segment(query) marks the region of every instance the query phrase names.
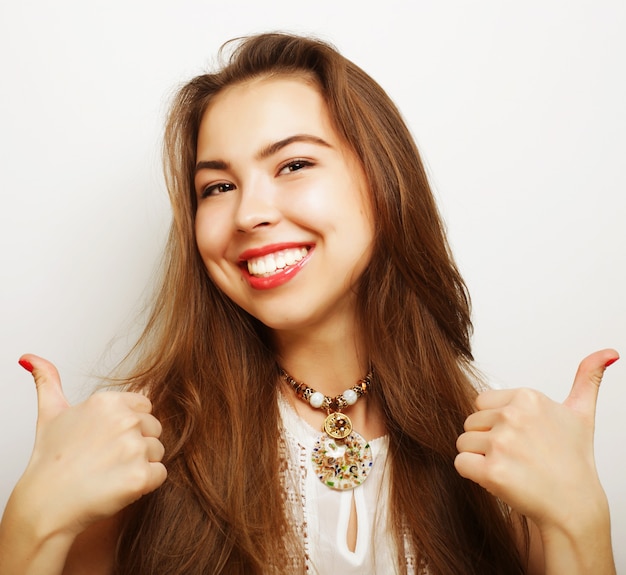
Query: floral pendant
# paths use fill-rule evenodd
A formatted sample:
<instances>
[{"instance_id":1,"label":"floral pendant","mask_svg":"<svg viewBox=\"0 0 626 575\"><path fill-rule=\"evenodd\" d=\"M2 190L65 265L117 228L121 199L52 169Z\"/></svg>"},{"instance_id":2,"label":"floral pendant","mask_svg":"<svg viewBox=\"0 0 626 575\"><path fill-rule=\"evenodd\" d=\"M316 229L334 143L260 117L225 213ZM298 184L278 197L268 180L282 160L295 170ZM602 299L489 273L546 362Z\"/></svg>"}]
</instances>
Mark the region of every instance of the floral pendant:
<instances>
[{"instance_id":1,"label":"floral pendant","mask_svg":"<svg viewBox=\"0 0 626 575\"><path fill-rule=\"evenodd\" d=\"M336 439L325 433L320 436L313 449L312 458L313 468L320 481L330 488L338 490L347 490L352 489L363 483L367 477L373 462L371 448L368 442L354 430L343 439Z\"/></svg>"}]
</instances>

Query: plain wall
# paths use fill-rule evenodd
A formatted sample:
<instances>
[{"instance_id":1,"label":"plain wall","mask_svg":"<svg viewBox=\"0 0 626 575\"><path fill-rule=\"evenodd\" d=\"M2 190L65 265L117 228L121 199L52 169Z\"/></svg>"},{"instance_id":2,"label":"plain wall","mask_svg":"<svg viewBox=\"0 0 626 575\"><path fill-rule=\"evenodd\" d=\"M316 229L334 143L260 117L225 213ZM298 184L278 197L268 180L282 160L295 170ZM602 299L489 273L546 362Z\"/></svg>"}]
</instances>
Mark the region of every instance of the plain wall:
<instances>
[{"instance_id":1,"label":"plain wall","mask_svg":"<svg viewBox=\"0 0 626 575\"><path fill-rule=\"evenodd\" d=\"M499 1L317 1L312 3L236 1L222 2L143 0L78 1L1 1L0 15L0 507L26 464L35 434L36 400L32 380L16 363L21 353L32 352L51 358L61 371L67 393L75 402L87 394L96 374L106 374L138 331L134 319L149 289L170 218L160 171L160 138L164 111L176 85L209 67L221 42L257 31L280 30L313 33L331 41L381 83L400 107L414 133L427 164L460 268L473 295L477 363L498 386L535 386L554 399L566 398L579 360L593 350L612 346L626 353L626 169L626 4L619 0L517 2ZM625 359L608 370L598 404L596 443L597 465L611 504L617 567L626 570L626 485Z\"/></svg>"}]
</instances>

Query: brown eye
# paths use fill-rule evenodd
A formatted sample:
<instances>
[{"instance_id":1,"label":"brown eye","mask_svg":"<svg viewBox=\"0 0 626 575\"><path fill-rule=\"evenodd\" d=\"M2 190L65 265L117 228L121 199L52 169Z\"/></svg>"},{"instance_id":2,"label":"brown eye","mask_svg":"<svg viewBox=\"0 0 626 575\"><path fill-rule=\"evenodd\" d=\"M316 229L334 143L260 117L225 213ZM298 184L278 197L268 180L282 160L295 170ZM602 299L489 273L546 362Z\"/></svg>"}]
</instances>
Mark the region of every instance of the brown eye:
<instances>
[{"instance_id":1,"label":"brown eye","mask_svg":"<svg viewBox=\"0 0 626 575\"><path fill-rule=\"evenodd\" d=\"M236 188L233 184L226 182L212 184L203 189L201 196L203 198L220 194L234 190Z\"/></svg>"},{"instance_id":2,"label":"brown eye","mask_svg":"<svg viewBox=\"0 0 626 575\"><path fill-rule=\"evenodd\" d=\"M312 162L305 160L299 159L297 160L293 160L283 165L280 170L278 174L286 174L295 172L314 165Z\"/></svg>"}]
</instances>

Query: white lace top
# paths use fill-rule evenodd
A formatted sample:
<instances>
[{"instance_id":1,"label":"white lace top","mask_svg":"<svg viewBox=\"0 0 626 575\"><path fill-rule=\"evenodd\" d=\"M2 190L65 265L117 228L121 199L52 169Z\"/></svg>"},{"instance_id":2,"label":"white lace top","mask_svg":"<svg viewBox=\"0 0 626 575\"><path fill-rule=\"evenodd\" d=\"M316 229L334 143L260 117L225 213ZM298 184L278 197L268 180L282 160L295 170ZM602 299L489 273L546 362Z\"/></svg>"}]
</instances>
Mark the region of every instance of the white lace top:
<instances>
[{"instance_id":1,"label":"white lace top","mask_svg":"<svg viewBox=\"0 0 626 575\"><path fill-rule=\"evenodd\" d=\"M389 491L386 480L388 441L386 436L369 441L372 451L373 465L365 482L353 490L337 491L326 486L317 478L311 463L313 446L321 433L301 419L281 395L279 402L280 412L284 429L283 437L287 463L285 471L285 488L288 501L293 509L298 535L304 539L308 572L322 575L360 575L369 574L392 575L399 572L395 544L387 528L387 515ZM355 503L358 529L355 549L351 552L347 542L348 525L353 497ZM408 574L416 573L412 560L407 558Z\"/></svg>"}]
</instances>

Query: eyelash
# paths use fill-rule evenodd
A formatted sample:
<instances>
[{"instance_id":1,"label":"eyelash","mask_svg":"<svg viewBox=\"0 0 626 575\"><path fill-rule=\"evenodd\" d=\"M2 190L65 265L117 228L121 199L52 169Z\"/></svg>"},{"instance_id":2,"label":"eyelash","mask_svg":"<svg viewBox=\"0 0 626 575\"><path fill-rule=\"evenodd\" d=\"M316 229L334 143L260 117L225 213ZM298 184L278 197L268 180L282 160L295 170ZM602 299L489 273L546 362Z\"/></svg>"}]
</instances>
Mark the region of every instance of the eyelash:
<instances>
[{"instance_id":1,"label":"eyelash","mask_svg":"<svg viewBox=\"0 0 626 575\"><path fill-rule=\"evenodd\" d=\"M314 165L314 163L308 160L300 159L295 159L288 162L281 166L278 172L280 174L286 169L295 167L299 165L300 167L294 170L290 169L288 173L293 173L294 171L298 171L305 168L310 167Z\"/></svg>"},{"instance_id":2,"label":"eyelash","mask_svg":"<svg viewBox=\"0 0 626 575\"><path fill-rule=\"evenodd\" d=\"M205 198L212 195L217 195L212 192L218 191L217 190L222 187L229 187L229 190L219 190L218 193L223 193L234 190L236 188L233 184L226 182L221 182L212 184L204 188L201 193L201 198Z\"/></svg>"},{"instance_id":3,"label":"eyelash","mask_svg":"<svg viewBox=\"0 0 626 575\"><path fill-rule=\"evenodd\" d=\"M209 185L204 188L201 193L201 198L203 199L210 196L228 192L236 189L234 184L227 182L221 182ZM295 159L289 161L280 167L278 171L278 175L281 175L284 170L288 170L288 173L293 173L314 165L314 163L308 160L300 159ZM227 190L219 189L227 186Z\"/></svg>"}]
</instances>

